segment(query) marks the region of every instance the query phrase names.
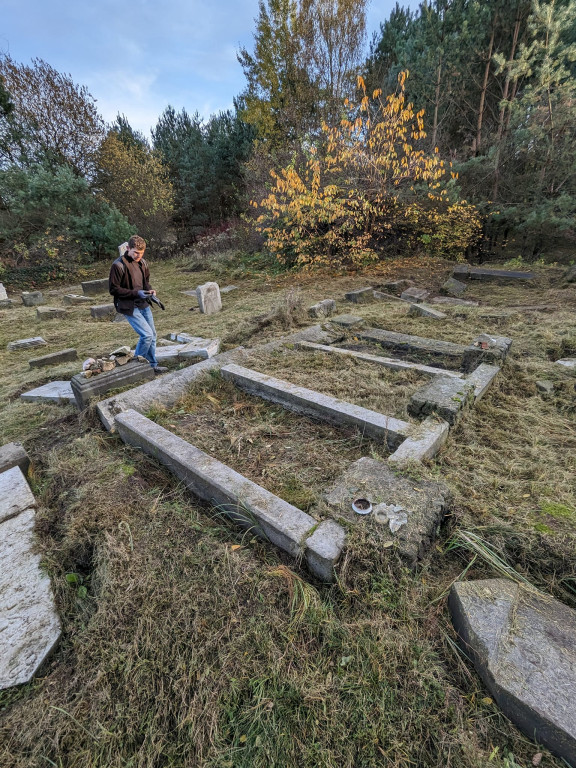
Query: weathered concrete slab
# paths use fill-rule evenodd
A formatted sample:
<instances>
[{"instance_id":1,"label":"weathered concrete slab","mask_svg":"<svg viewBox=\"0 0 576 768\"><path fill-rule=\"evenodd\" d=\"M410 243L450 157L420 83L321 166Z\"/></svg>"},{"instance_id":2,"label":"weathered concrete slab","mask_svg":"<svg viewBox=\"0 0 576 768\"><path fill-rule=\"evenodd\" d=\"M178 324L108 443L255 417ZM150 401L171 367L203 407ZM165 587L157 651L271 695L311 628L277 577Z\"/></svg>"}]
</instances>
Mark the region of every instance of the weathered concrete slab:
<instances>
[{"instance_id":1,"label":"weathered concrete slab","mask_svg":"<svg viewBox=\"0 0 576 768\"><path fill-rule=\"evenodd\" d=\"M463 357L463 369L466 371L472 371L475 367L481 363L491 364L495 363L499 364L503 364L510 350L513 341L510 337L494 336L486 334L481 334L475 339L470 347L466 351Z\"/></svg>"},{"instance_id":2,"label":"weathered concrete slab","mask_svg":"<svg viewBox=\"0 0 576 768\"><path fill-rule=\"evenodd\" d=\"M209 282L202 285L198 286L196 290L198 303L201 313L209 315L219 312L222 308L220 292L218 284L214 282Z\"/></svg>"},{"instance_id":3,"label":"weathered concrete slab","mask_svg":"<svg viewBox=\"0 0 576 768\"><path fill-rule=\"evenodd\" d=\"M66 306L73 306L85 304L92 304L93 299L88 296L73 294L67 294L63 296L63 304Z\"/></svg>"},{"instance_id":4,"label":"weathered concrete slab","mask_svg":"<svg viewBox=\"0 0 576 768\"><path fill-rule=\"evenodd\" d=\"M466 306L475 307L479 306L478 302L451 297L445 296L441 296L437 297L433 297L430 301L431 303L436 304L450 306Z\"/></svg>"},{"instance_id":5,"label":"weathered concrete slab","mask_svg":"<svg viewBox=\"0 0 576 768\"><path fill-rule=\"evenodd\" d=\"M42 322L46 321L50 321L56 319L61 319L65 317L67 312L64 308L57 307L39 306L36 310L36 316L37 320Z\"/></svg>"},{"instance_id":6,"label":"weathered concrete slab","mask_svg":"<svg viewBox=\"0 0 576 768\"><path fill-rule=\"evenodd\" d=\"M474 268L467 266L456 266L452 273L455 278L464 279L472 279L491 282L497 281L533 280L535 277L535 273L478 268Z\"/></svg>"},{"instance_id":7,"label":"weathered concrete slab","mask_svg":"<svg viewBox=\"0 0 576 768\"><path fill-rule=\"evenodd\" d=\"M161 364L167 362L173 362L178 361L179 357L179 351L187 345L171 345L169 346L163 346L156 348L155 356L158 363Z\"/></svg>"},{"instance_id":8,"label":"weathered concrete slab","mask_svg":"<svg viewBox=\"0 0 576 768\"><path fill-rule=\"evenodd\" d=\"M0 524L28 509L36 508L36 501L31 491L25 476L17 464L0 473Z\"/></svg>"},{"instance_id":9,"label":"weathered concrete slab","mask_svg":"<svg viewBox=\"0 0 576 768\"><path fill-rule=\"evenodd\" d=\"M141 362L133 360L125 365L116 367L112 370L87 378L81 373L73 376L70 383L78 408L82 409L88 406L91 399L98 397L114 389L137 384L154 379L155 375L154 371L148 362Z\"/></svg>"},{"instance_id":10,"label":"weathered concrete slab","mask_svg":"<svg viewBox=\"0 0 576 768\"><path fill-rule=\"evenodd\" d=\"M388 458L389 464L400 468L429 459L433 458L445 443L449 432L449 424L445 421L429 415L420 425L411 428L410 432L402 444Z\"/></svg>"},{"instance_id":11,"label":"weathered concrete slab","mask_svg":"<svg viewBox=\"0 0 576 768\"><path fill-rule=\"evenodd\" d=\"M412 395L408 405L408 413L417 418L421 418L435 414L446 421L452 426L456 423L462 411L473 399L474 386L466 380L438 376Z\"/></svg>"},{"instance_id":12,"label":"weathered concrete slab","mask_svg":"<svg viewBox=\"0 0 576 768\"><path fill-rule=\"evenodd\" d=\"M500 371L500 367L482 363L469 374L466 381L474 387L474 401L476 402L482 398L492 384L495 378Z\"/></svg>"},{"instance_id":13,"label":"weathered concrete slab","mask_svg":"<svg viewBox=\"0 0 576 768\"><path fill-rule=\"evenodd\" d=\"M14 467L19 467L22 473L27 475L30 464L30 460L28 455L22 444L18 442L11 442L0 447L0 474L5 471Z\"/></svg>"},{"instance_id":14,"label":"weathered concrete slab","mask_svg":"<svg viewBox=\"0 0 576 768\"><path fill-rule=\"evenodd\" d=\"M313 418L336 424L357 427L363 435L385 442L392 450L401 443L410 428L408 423L317 392L231 363L221 369L222 376L226 379L234 382L238 387L254 395L279 404L292 411Z\"/></svg>"},{"instance_id":15,"label":"weathered concrete slab","mask_svg":"<svg viewBox=\"0 0 576 768\"><path fill-rule=\"evenodd\" d=\"M455 279L454 277L449 277L443 284L440 289L442 293L448 296L457 297L462 296L465 292L467 288L466 284L460 281Z\"/></svg>"},{"instance_id":16,"label":"weathered concrete slab","mask_svg":"<svg viewBox=\"0 0 576 768\"><path fill-rule=\"evenodd\" d=\"M356 331L359 338L402 353L422 357L426 360L441 360L447 367L458 368L462 364L465 354L470 348L464 345L443 341L378 329L370 328ZM471 355L480 356L480 349L471 348Z\"/></svg>"},{"instance_id":17,"label":"weathered concrete slab","mask_svg":"<svg viewBox=\"0 0 576 768\"><path fill-rule=\"evenodd\" d=\"M201 337L194 336L188 333L184 332L172 332L166 335L166 339L175 343L186 344L190 343L194 343L202 341Z\"/></svg>"},{"instance_id":18,"label":"weathered concrete slab","mask_svg":"<svg viewBox=\"0 0 576 768\"><path fill-rule=\"evenodd\" d=\"M108 278L102 279L87 281L81 283L82 288L84 295L89 296L96 296L105 293L109 293L109 285Z\"/></svg>"},{"instance_id":19,"label":"weathered concrete slab","mask_svg":"<svg viewBox=\"0 0 576 768\"><path fill-rule=\"evenodd\" d=\"M309 316L313 318L331 317L336 310L336 302L331 299L326 299L310 307L307 310Z\"/></svg>"},{"instance_id":20,"label":"weathered concrete slab","mask_svg":"<svg viewBox=\"0 0 576 768\"><path fill-rule=\"evenodd\" d=\"M438 320L442 320L447 318L446 314L425 304L421 303L422 304L412 304L408 312L409 316L420 316Z\"/></svg>"},{"instance_id":21,"label":"weathered concrete slab","mask_svg":"<svg viewBox=\"0 0 576 768\"><path fill-rule=\"evenodd\" d=\"M401 279L397 280L384 282L380 287L380 288L387 293L395 294L399 298L403 292L408 289L414 285L413 281L408 279Z\"/></svg>"},{"instance_id":22,"label":"weathered concrete slab","mask_svg":"<svg viewBox=\"0 0 576 768\"><path fill-rule=\"evenodd\" d=\"M549 596L532 592L509 580L495 579L470 582L455 582L450 592L449 605L454 625L460 637L467 655L471 657L478 673L505 715L520 728L526 736L545 746L570 765L576 765L576 715L575 708L576 672L576 611Z\"/></svg>"},{"instance_id":23,"label":"weathered concrete slab","mask_svg":"<svg viewBox=\"0 0 576 768\"><path fill-rule=\"evenodd\" d=\"M430 296L430 292L424 289L420 289L416 287L411 287L406 290L401 294L401 298L408 301L416 303L424 302Z\"/></svg>"},{"instance_id":24,"label":"weathered concrete slab","mask_svg":"<svg viewBox=\"0 0 576 768\"><path fill-rule=\"evenodd\" d=\"M113 303L107 303L109 304L98 305L94 305L90 307L90 311L91 317L98 320L101 319L110 319L116 312L115 307Z\"/></svg>"},{"instance_id":25,"label":"weathered concrete slab","mask_svg":"<svg viewBox=\"0 0 576 768\"><path fill-rule=\"evenodd\" d=\"M371 534L383 543L393 538L400 554L413 566L424 557L436 537L438 529L451 504L452 498L448 488L440 483L423 480L416 481L403 477L384 463L365 457L351 464L326 493L325 500L337 516L356 524L371 524ZM401 506L407 511L408 523L392 534L388 525L378 525L372 515L360 518L352 510L352 502L359 497L368 499L374 507L382 503Z\"/></svg>"},{"instance_id":26,"label":"weathered concrete slab","mask_svg":"<svg viewBox=\"0 0 576 768\"><path fill-rule=\"evenodd\" d=\"M265 538L294 557L304 557L312 571L322 579L333 580L333 569L343 545L345 535L343 529L335 524L318 523L314 518L272 494L194 446L151 421L135 411L131 410L116 416L116 425L118 432L124 441L141 449L161 462L172 472L197 496L211 503L242 526Z\"/></svg>"},{"instance_id":27,"label":"weathered concrete slab","mask_svg":"<svg viewBox=\"0 0 576 768\"><path fill-rule=\"evenodd\" d=\"M23 349L34 348L47 345L47 342L41 337L32 337L32 338L17 340L8 343L7 348L10 351L15 351Z\"/></svg>"},{"instance_id":28,"label":"weathered concrete slab","mask_svg":"<svg viewBox=\"0 0 576 768\"><path fill-rule=\"evenodd\" d=\"M49 577L40 568L40 555L36 553L33 532L35 515L34 504L9 518L4 517L0 527L0 620L0 690L28 682L39 669L58 641L61 632L59 619L56 610ZM5 498L0 495L0 517ZM19 482L28 485L22 475Z\"/></svg>"},{"instance_id":29,"label":"weathered concrete slab","mask_svg":"<svg viewBox=\"0 0 576 768\"><path fill-rule=\"evenodd\" d=\"M25 290L21 295L23 305L27 307L35 307L44 304L45 302L42 292L38 291L29 292Z\"/></svg>"},{"instance_id":30,"label":"weathered concrete slab","mask_svg":"<svg viewBox=\"0 0 576 768\"><path fill-rule=\"evenodd\" d=\"M349 314L343 314L331 318L330 322L339 326L346 328L353 328L361 326L364 322L363 318Z\"/></svg>"},{"instance_id":31,"label":"weathered concrete slab","mask_svg":"<svg viewBox=\"0 0 576 768\"><path fill-rule=\"evenodd\" d=\"M20 395L21 400L32 402L65 402L74 401L74 395L69 381L53 381L31 390Z\"/></svg>"},{"instance_id":32,"label":"weathered concrete slab","mask_svg":"<svg viewBox=\"0 0 576 768\"><path fill-rule=\"evenodd\" d=\"M77 349L69 348L63 350L39 357L33 358L28 361L31 368L55 365L66 362L72 361L77 359Z\"/></svg>"},{"instance_id":33,"label":"weathered concrete slab","mask_svg":"<svg viewBox=\"0 0 576 768\"><path fill-rule=\"evenodd\" d=\"M296 344L297 348L336 354L344 356L353 357L359 360L376 364L394 370L412 370L429 375L438 376L438 375L452 377L459 379L464 378L462 373L420 364L408 362L397 359L387 358L347 349L333 346L317 344L303 341Z\"/></svg>"},{"instance_id":34,"label":"weathered concrete slab","mask_svg":"<svg viewBox=\"0 0 576 768\"><path fill-rule=\"evenodd\" d=\"M370 303L374 300L373 291L374 291L373 287L368 287L356 290L345 293L345 299L350 302L358 304L363 304Z\"/></svg>"},{"instance_id":35,"label":"weathered concrete slab","mask_svg":"<svg viewBox=\"0 0 576 768\"><path fill-rule=\"evenodd\" d=\"M204 359L208 359L218 354L220 347L220 339L207 339L197 338L187 343L180 349L179 356L183 359L195 358Z\"/></svg>"}]
</instances>

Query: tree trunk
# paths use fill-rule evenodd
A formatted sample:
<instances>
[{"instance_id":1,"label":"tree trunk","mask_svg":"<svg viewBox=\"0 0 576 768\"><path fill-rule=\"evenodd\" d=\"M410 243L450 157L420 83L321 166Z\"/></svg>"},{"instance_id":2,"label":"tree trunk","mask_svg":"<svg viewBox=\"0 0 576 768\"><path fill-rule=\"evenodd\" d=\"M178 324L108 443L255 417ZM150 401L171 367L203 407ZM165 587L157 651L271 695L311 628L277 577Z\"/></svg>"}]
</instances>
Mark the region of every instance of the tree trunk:
<instances>
[{"instance_id":1,"label":"tree trunk","mask_svg":"<svg viewBox=\"0 0 576 768\"><path fill-rule=\"evenodd\" d=\"M477 123L476 142L475 153L476 157L480 152L482 137L482 133L483 117L490 70L493 49L495 34L495 21L493 21L491 35L487 57L479 103Z\"/></svg>"}]
</instances>

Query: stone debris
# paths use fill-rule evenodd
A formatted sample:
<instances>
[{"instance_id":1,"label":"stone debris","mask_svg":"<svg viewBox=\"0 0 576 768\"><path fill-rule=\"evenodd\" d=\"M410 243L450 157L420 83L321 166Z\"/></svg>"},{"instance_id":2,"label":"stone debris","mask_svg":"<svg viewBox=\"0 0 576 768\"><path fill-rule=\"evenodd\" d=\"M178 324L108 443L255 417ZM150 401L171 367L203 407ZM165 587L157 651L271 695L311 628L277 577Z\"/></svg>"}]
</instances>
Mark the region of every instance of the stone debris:
<instances>
[{"instance_id":1,"label":"stone debris","mask_svg":"<svg viewBox=\"0 0 576 768\"><path fill-rule=\"evenodd\" d=\"M53 381L24 393L20 395L21 400L32 402L69 402L74 400L74 394L73 394L70 381Z\"/></svg>"},{"instance_id":2,"label":"stone debris","mask_svg":"<svg viewBox=\"0 0 576 768\"><path fill-rule=\"evenodd\" d=\"M31 292L25 291L21 295L23 305L27 307L35 307L41 305L45 303L44 298L42 292L38 291Z\"/></svg>"},{"instance_id":3,"label":"stone debris","mask_svg":"<svg viewBox=\"0 0 576 768\"><path fill-rule=\"evenodd\" d=\"M576 724L574 692L576 688L576 612L551 596L538 593L505 578L468 582L455 582L448 598L454 626L461 640L465 653L471 658L480 677L504 713L529 738L545 746L569 765L576 765Z\"/></svg>"},{"instance_id":4,"label":"stone debris","mask_svg":"<svg viewBox=\"0 0 576 768\"><path fill-rule=\"evenodd\" d=\"M556 361L556 364L559 365L563 366L565 368L572 369L576 369L576 358L564 358L566 359L561 359Z\"/></svg>"},{"instance_id":5,"label":"stone debris","mask_svg":"<svg viewBox=\"0 0 576 768\"><path fill-rule=\"evenodd\" d=\"M472 343L464 355L463 362L463 369L466 371L472 371L479 363L497 363L502 364L505 360L508 354L512 344L512 339L507 337L497 336L493 336L486 334L480 334Z\"/></svg>"},{"instance_id":6,"label":"stone debris","mask_svg":"<svg viewBox=\"0 0 576 768\"><path fill-rule=\"evenodd\" d=\"M474 386L468 381L451 377L438 376L413 394L408 404L408 413L417 418L422 418L434 414L445 420L452 426L456 423L462 410L474 399Z\"/></svg>"},{"instance_id":7,"label":"stone debris","mask_svg":"<svg viewBox=\"0 0 576 768\"><path fill-rule=\"evenodd\" d=\"M60 364L66 362L72 361L77 359L77 349L70 348L39 357L28 360L30 368L42 367Z\"/></svg>"},{"instance_id":8,"label":"stone debris","mask_svg":"<svg viewBox=\"0 0 576 768\"><path fill-rule=\"evenodd\" d=\"M350 302L358 304L364 304L373 302L374 298L373 291L374 291L373 287L365 287L367 288L360 289L345 293L345 299Z\"/></svg>"},{"instance_id":9,"label":"stone debris","mask_svg":"<svg viewBox=\"0 0 576 768\"><path fill-rule=\"evenodd\" d=\"M465 292L467 288L466 284L452 277L450 277L445 281L441 287L441 293L445 294L452 297L458 297L462 296Z\"/></svg>"},{"instance_id":10,"label":"stone debris","mask_svg":"<svg viewBox=\"0 0 576 768\"><path fill-rule=\"evenodd\" d=\"M109 293L109 283L108 278L102 279L87 281L81 283L82 288L84 295L89 296L96 296L105 293Z\"/></svg>"},{"instance_id":11,"label":"stone debris","mask_svg":"<svg viewBox=\"0 0 576 768\"><path fill-rule=\"evenodd\" d=\"M24 475L27 475L30 464L30 460L28 454L20 442L11 442L0 447L0 473L4 473L8 469L18 466Z\"/></svg>"},{"instance_id":12,"label":"stone debris","mask_svg":"<svg viewBox=\"0 0 576 768\"><path fill-rule=\"evenodd\" d=\"M537 380L536 383L536 388L540 393L545 394L553 394L555 386L553 381L548 380Z\"/></svg>"},{"instance_id":13,"label":"stone debris","mask_svg":"<svg viewBox=\"0 0 576 768\"><path fill-rule=\"evenodd\" d=\"M404 525L408 523L408 518L409 512L404 509L401 505L397 505L381 503L374 507L374 516L376 521L382 524L388 523L389 527L391 533L395 533Z\"/></svg>"},{"instance_id":14,"label":"stone debris","mask_svg":"<svg viewBox=\"0 0 576 768\"><path fill-rule=\"evenodd\" d=\"M331 317L336 310L336 302L331 299L326 299L308 308L308 316L315 318Z\"/></svg>"},{"instance_id":15,"label":"stone debris","mask_svg":"<svg viewBox=\"0 0 576 768\"><path fill-rule=\"evenodd\" d=\"M13 341L8 343L7 347L8 351L15 351L23 349L33 348L47 345L47 342L41 337L35 337L31 338Z\"/></svg>"},{"instance_id":16,"label":"stone debris","mask_svg":"<svg viewBox=\"0 0 576 768\"><path fill-rule=\"evenodd\" d=\"M433 319L441 320L446 319L447 315L444 313L422 303L423 304L411 304L408 314L414 317L421 316Z\"/></svg>"},{"instance_id":17,"label":"stone debris","mask_svg":"<svg viewBox=\"0 0 576 768\"><path fill-rule=\"evenodd\" d=\"M57 307L39 306L36 310L36 314L37 320L42 321L47 321L57 319L61 319L65 317L67 313L65 309Z\"/></svg>"},{"instance_id":18,"label":"stone debris","mask_svg":"<svg viewBox=\"0 0 576 768\"><path fill-rule=\"evenodd\" d=\"M63 304L66 306L72 306L86 304L91 304L92 298L83 295L71 294L67 294L63 296Z\"/></svg>"},{"instance_id":19,"label":"stone debris","mask_svg":"<svg viewBox=\"0 0 576 768\"><path fill-rule=\"evenodd\" d=\"M428 297L430 296L430 292L424 289L420 289L416 287L411 287L406 290L402 293L400 298L414 303L418 303L425 302Z\"/></svg>"},{"instance_id":20,"label":"stone debris","mask_svg":"<svg viewBox=\"0 0 576 768\"><path fill-rule=\"evenodd\" d=\"M113 303L107 304L90 306L90 313L92 318L97 319L110 319L112 315L116 312L115 307Z\"/></svg>"},{"instance_id":21,"label":"stone debris","mask_svg":"<svg viewBox=\"0 0 576 768\"><path fill-rule=\"evenodd\" d=\"M388 293L394 294L399 298L403 292L410 288L414 286L414 281L407 279L399 279L401 280L387 281L378 287Z\"/></svg>"},{"instance_id":22,"label":"stone debris","mask_svg":"<svg viewBox=\"0 0 576 768\"><path fill-rule=\"evenodd\" d=\"M209 282L197 287L196 292L199 307L201 313L209 315L219 312L222 308L222 304L219 287L216 282Z\"/></svg>"}]
</instances>

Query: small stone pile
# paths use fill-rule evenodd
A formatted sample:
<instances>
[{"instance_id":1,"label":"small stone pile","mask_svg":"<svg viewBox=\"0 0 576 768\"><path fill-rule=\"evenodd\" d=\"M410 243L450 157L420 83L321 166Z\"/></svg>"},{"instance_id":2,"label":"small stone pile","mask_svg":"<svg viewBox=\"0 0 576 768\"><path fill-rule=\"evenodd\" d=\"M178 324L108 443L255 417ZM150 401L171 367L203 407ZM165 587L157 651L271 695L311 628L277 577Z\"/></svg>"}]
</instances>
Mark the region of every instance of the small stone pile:
<instances>
[{"instance_id":1,"label":"small stone pile","mask_svg":"<svg viewBox=\"0 0 576 768\"><path fill-rule=\"evenodd\" d=\"M145 358L139 355L135 356L134 352L127 346L123 346L113 351L110 355L99 358L88 358L83 364L83 377L90 378L99 374L113 370L117 366L123 366L133 360L141 362L146 362Z\"/></svg>"}]
</instances>

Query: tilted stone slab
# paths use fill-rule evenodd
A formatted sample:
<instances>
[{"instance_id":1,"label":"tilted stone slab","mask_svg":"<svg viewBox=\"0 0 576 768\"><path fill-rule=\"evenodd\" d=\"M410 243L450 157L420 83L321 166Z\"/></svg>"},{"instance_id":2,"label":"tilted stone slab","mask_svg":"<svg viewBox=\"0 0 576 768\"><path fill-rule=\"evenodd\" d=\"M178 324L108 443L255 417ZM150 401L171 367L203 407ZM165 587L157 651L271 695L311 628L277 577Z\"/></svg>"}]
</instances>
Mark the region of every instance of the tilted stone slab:
<instances>
[{"instance_id":1,"label":"tilted stone slab","mask_svg":"<svg viewBox=\"0 0 576 768\"><path fill-rule=\"evenodd\" d=\"M296 344L297 348L307 350L318 351L351 357L359 360L376 364L394 370L412 370L429 375L438 376L446 376L458 379L463 379L462 373L411 362L403 361L398 359L382 357L339 347L317 344L303 341Z\"/></svg>"},{"instance_id":2,"label":"tilted stone slab","mask_svg":"<svg viewBox=\"0 0 576 768\"><path fill-rule=\"evenodd\" d=\"M21 400L31 402L55 402L60 403L73 401L75 400L70 381L53 381L46 384L28 391L20 395Z\"/></svg>"},{"instance_id":3,"label":"tilted stone slab","mask_svg":"<svg viewBox=\"0 0 576 768\"><path fill-rule=\"evenodd\" d=\"M330 322L344 328L353 328L358 327L364 324L365 320L361 317L349 314L344 314L331 318Z\"/></svg>"},{"instance_id":4,"label":"tilted stone slab","mask_svg":"<svg viewBox=\"0 0 576 768\"><path fill-rule=\"evenodd\" d=\"M418 303L423 302L430 296L430 292L423 289L413 287L409 288L401 294L401 298L408 301Z\"/></svg>"},{"instance_id":5,"label":"tilted stone slab","mask_svg":"<svg viewBox=\"0 0 576 768\"><path fill-rule=\"evenodd\" d=\"M472 279L490 282L524 280L531 280L535 278L535 273L513 271L499 270L478 268L474 268L467 266L459 266L454 268L452 275L456 278L463 279Z\"/></svg>"},{"instance_id":6,"label":"tilted stone slab","mask_svg":"<svg viewBox=\"0 0 576 768\"><path fill-rule=\"evenodd\" d=\"M345 293L345 297L347 301L354 303L361 304L369 303L373 302L374 298L373 291L374 291L373 287L365 287L367 288L360 289Z\"/></svg>"},{"instance_id":7,"label":"tilted stone slab","mask_svg":"<svg viewBox=\"0 0 576 768\"><path fill-rule=\"evenodd\" d=\"M8 343L7 348L10 351L15 351L23 349L33 348L47 345L47 342L41 337L34 337L32 338L17 340Z\"/></svg>"},{"instance_id":8,"label":"tilted stone slab","mask_svg":"<svg viewBox=\"0 0 576 768\"><path fill-rule=\"evenodd\" d=\"M110 319L112 315L116 313L115 307L113 303L107 304L90 306L90 313L92 318L97 319Z\"/></svg>"},{"instance_id":9,"label":"tilted stone slab","mask_svg":"<svg viewBox=\"0 0 576 768\"><path fill-rule=\"evenodd\" d=\"M77 359L77 349L70 348L39 357L28 360L30 368L43 367L58 364L75 360Z\"/></svg>"},{"instance_id":10,"label":"tilted stone slab","mask_svg":"<svg viewBox=\"0 0 576 768\"><path fill-rule=\"evenodd\" d=\"M414 285L413 281L408 279L398 279L400 280L388 281L382 284L381 287L385 292L394 294L398 297L406 290Z\"/></svg>"},{"instance_id":11,"label":"tilted stone slab","mask_svg":"<svg viewBox=\"0 0 576 768\"><path fill-rule=\"evenodd\" d=\"M25 477L19 465L16 465L0 473L0 524L28 509L36 508L36 502Z\"/></svg>"},{"instance_id":12,"label":"tilted stone slab","mask_svg":"<svg viewBox=\"0 0 576 768\"><path fill-rule=\"evenodd\" d=\"M412 304L408 312L409 316L417 317L420 316L438 320L442 320L447 318L446 314L425 304L421 303L422 304Z\"/></svg>"},{"instance_id":13,"label":"tilted stone slab","mask_svg":"<svg viewBox=\"0 0 576 768\"><path fill-rule=\"evenodd\" d=\"M333 580L333 566L340 554L344 541L344 530L333 524L318 523L315 519L249 480L231 468L133 410L129 410L116 417L116 427L119 434L126 443L138 447L161 462L183 482L198 497L209 502L242 526L265 538L294 557L304 557L312 571L324 580Z\"/></svg>"},{"instance_id":14,"label":"tilted stone slab","mask_svg":"<svg viewBox=\"0 0 576 768\"><path fill-rule=\"evenodd\" d=\"M82 374L77 374L72 377L70 384L77 404L80 409L86 408L92 398L98 397L108 392L112 389L120 388L125 386L139 384L145 381L149 381L155 377L154 371L148 362L141 362L133 360L126 364L116 367L112 370L87 378Z\"/></svg>"},{"instance_id":15,"label":"tilted stone slab","mask_svg":"<svg viewBox=\"0 0 576 768\"><path fill-rule=\"evenodd\" d=\"M197 287L196 291L199 308L201 313L209 315L219 312L222 308L220 292L218 284L214 282L209 282Z\"/></svg>"},{"instance_id":16,"label":"tilted stone slab","mask_svg":"<svg viewBox=\"0 0 576 768\"><path fill-rule=\"evenodd\" d=\"M479 363L498 363L502 364L505 360L510 350L513 340L507 337L482 334L475 339L473 343L466 351L463 358L463 369L466 371L472 371Z\"/></svg>"},{"instance_id":17,"label":"tilted stone slab","mask_svg":"<svg viewBox=\"0 0 576 768\"><path fill-rule=\"evenodd\" d=\"M408 413L417 418L422 418L434 414L445 420L452 426L456 424L461 412L473 399L474 386L466 380L438 376L412 395L408 405Z\"/></svg>"},{"instance_id":18,"label":"tilted stone slab","mask_svg":"<svg viewBox=\"0 0 576 768\"><path fill-rule=\"evenodd\" d=\"M481 353L480 349L450 342L443 341L378 329L371 328L357 331L357 336L363 340L406 354L416 355L435 360L439 359L451 367L458 368L463 362L465 353L469 353L471 360L474 356L478 358Z\"/></svg>"},{"instance_id":19,"label":"tilted stone slab","mask_svg":"<svg viewBox=\"0 0 576 768\"><path fill-rule=\"evenodd\" d=\"M218 354L220 346L220 339L205 339L199 338L184 345L180 350L179 356L183 359L195 358L204 359L208 359Z\"/></svg>"},{"instance_id":20,"label":"tilted stone slab","mask_svg":"<svg viewBox=\"0 0 576 768\"><path fill-rule=\"evenodd\" d=\"M66 317L67 312L64 308L56 307L41 306L36 308L36 319L42 322L45 321L50 321L56 319L62 319Z\"/></svg>"},{"instance_id":21,"label":"tilted stone slab","mask_svg":"<svg viewBox=\"0 0 576 768\"><path fill-rule=\"evenodd\" d=\"M87 296L74 294L67 294L63 296L63 302L65 306L72 306L86 304L92 304L93 299Z\"/></svg>"},{"instance_id":22,"label":"tilted stone slab","mask_svg":"<svg viewBox=\"0 0 576 768\"><path fill-rule=\"evenodd\" d=\"M233 381L237 386L251 394L279 404L287 409L306 416L335 424L356 427L366 436L385 442L392 449L397 447L408 432L410 425L406 422L317 392L231 363L221 369L222 376L227 380Z\"/></svg>"},{"instance_id":23,"label":"tilted stone slab","mask_svg":"<svg viewBox=\"0 0 576 768\"><path fill-rule=\"evenodd\" d=\"M385 463L365 457L351 464L327 491L324 498L335 514L354 524L370 524L370 536L383 544L393 539L399 554L413 566L425 556L436 536L441 522L449 510L452 500L451 494L444 484L426 480L415 480L403 477ZM387 524L377 524L372 516L359 516L352 509L352 502L358 498L366 498L375 506L382 503L403 506L409 521L393 534Z\"/></svg>"},{"instance_id":24,"label":"tilted stone slab","mask_svg":"<svg viewBox=\"0 0 576 768\"><path fill-rule=\"evenodd\" d=\"M500 367L483 363L482 363L469 374L466 381L474 387L474 401L476 402L482 398L492 384L495 378L500 371Z\"/></svg>"},{"instance_id":25,"label":"tilted stone slab","mask_svg":"<svg viewBox=\"0 0 576 768\"><path fill-rule=\"evenodd\" d=\"M388 458L388 464L401 468L416 463L433 458L446 442L450 428L448 422L429 416L420 425L411 428L410 433L404 441Z\"/></svg>"},{"instance_id":26,"label":"tilted stone slab","mask_svg":"<svg viewBox=\"0 0 576 768\"><path fill-rule=\"evenodd\" d=\"M467 655L471 657L478 673L503 712L526 736L545 746L572 766L576 765L576 719L575 702L576 680L576 612L548 595L537 594L505 578L470 582L455 582L448 598L453 622Z\"/></svg>"},{"instance_id":27,"label":"tilted stone slab","mask_svg":"<svg viewBox=\"0 0 576 768\"><path fill-rule=\"evenodd\" d=\"M81 284L84 295L89 296L96 296L105 293L109 293L109 283L108 278L82 282Z\"/></svg>"},{"instance_id":28,"label":"tilted stone slab","mask_svg":"<svg viewBox=\"0 0 576 768\"><path fill-rule=\"evenodd\" d=\"M404 299L399 296L394 295L389 293L378 290L374 290L373 293L374 299L380 301L392 301L401 302L409 304L412 304L412 300Z\"/></svg>"},{"instance_id":29,"label":"tilted stone slab","mask_svg":"<svg viewBox=\"0 0 576 768\"><path fill-rule=\"evenodd\" d=\"M336 310L336 302L332 299L326 299L308 308L307 312L310 317L316 318L331 317Z\"/></svg>"},{"instance_id":30,"label":"tilted stone slab","mask_svg":"<svg viewBox=\"0 0 576 768\"><path fill-rule=\"evenodd\" d=\"M444 283L441 287L441 292L447 296L458 297L462 296L465 292L467 288L466 284L450 276Z\"/></svg>"},{"instance_id":31,"label":"tilted stone slab","mask_svg":"<svg viewBox=\"0 0 576 768\"><path fill-rule=\"evenodd\" d=\"M35 307L44 304L45 302L42 292L38 291L30 292L22 292L21 296L23 305L27 307Z\"/></svg>"},{"instance_id":32,"label":"tilted stone slab","mask_svg":"<svg viewBox=\"0 0 576 768\"><path fill-rule=\"evenodd\" d=\"M238 289L238 286L233 285L229 285L222 288L220 288L220 294L226 294Z\"/></svg>"},{"instance_id":33,"label":"tilted stone slab","mask_svg":"<svg viewBox=\"0 0 576 768\"><path fill-rule=\"evenodd\" d=\"M18 442L11 442L0 447L0 474L5 471L14 467L19 467L23 474L26 475L30 465L30 460L28 455L22 444Z\"/></svg>"}]
</instances>

